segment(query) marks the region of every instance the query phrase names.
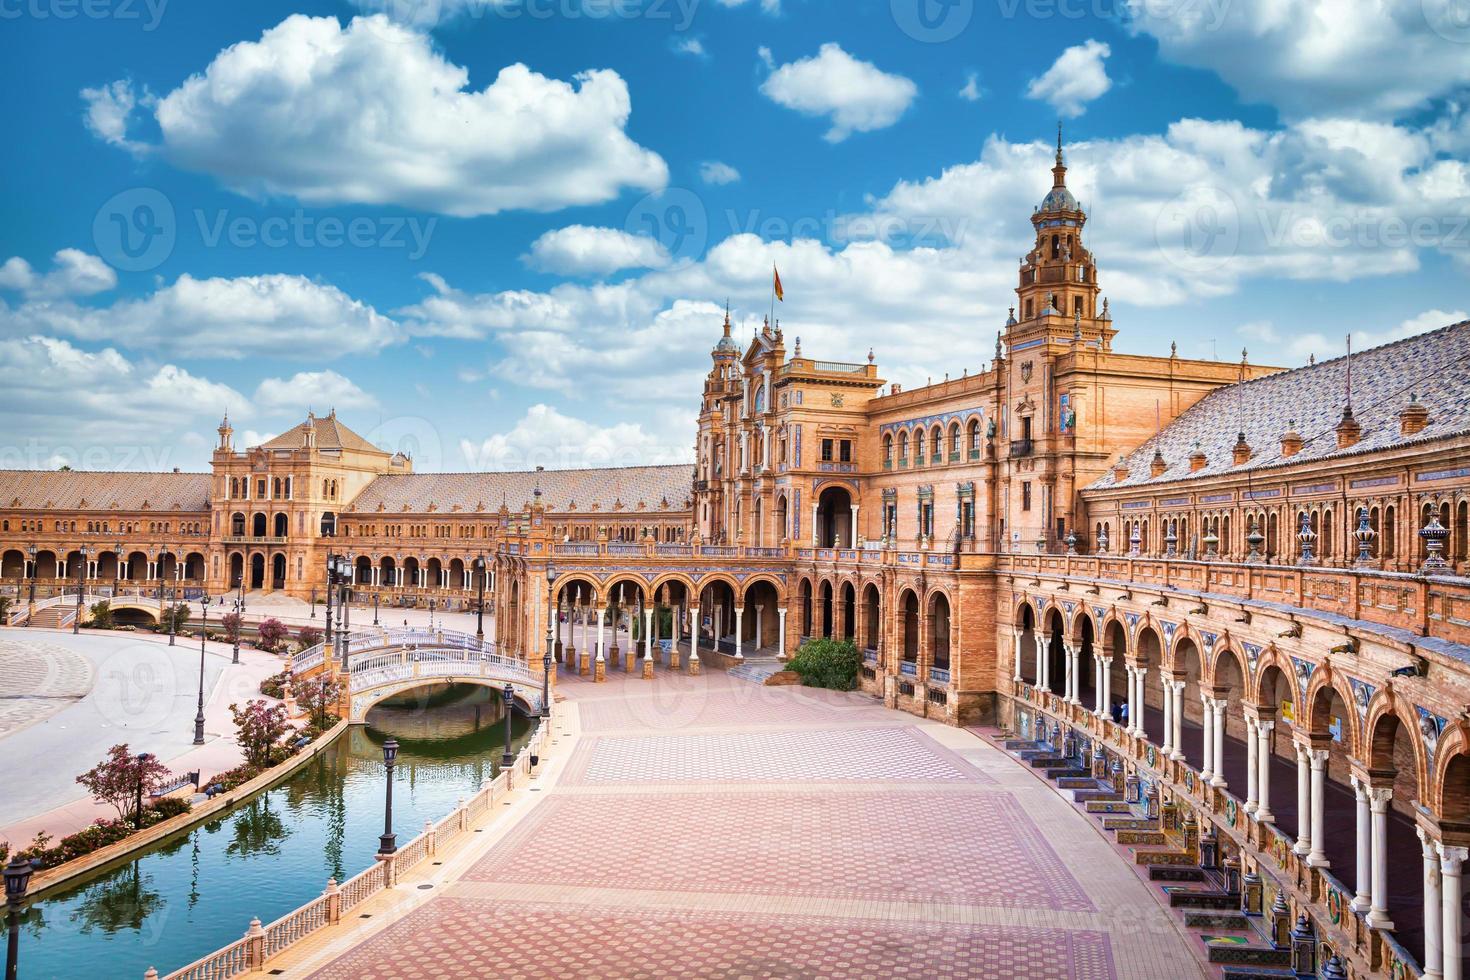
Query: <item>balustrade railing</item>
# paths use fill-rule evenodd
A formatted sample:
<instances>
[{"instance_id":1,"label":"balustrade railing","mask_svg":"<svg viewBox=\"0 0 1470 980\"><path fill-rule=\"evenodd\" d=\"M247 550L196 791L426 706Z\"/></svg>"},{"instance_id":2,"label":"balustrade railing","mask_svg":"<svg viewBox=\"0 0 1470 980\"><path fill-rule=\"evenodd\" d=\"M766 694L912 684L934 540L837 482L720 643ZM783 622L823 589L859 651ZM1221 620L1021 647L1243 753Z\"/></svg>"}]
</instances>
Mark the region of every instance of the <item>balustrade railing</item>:
<instances>
[{"instance_id":1,"label":"balustrade railing","mask_svg":"<svg viewBox=\"0 0 1470 980\"><path fill-rule=\"evenodd\" d=\"M325 893L258 930L255 923L243 938L168 975L163 980L224 980L263 969L265 961L281 953L295 943L340 920L343 915L389 887L402 875L419 865L450 842L468 834L472 823L491 810L496 801L510 791L514 783L531 772L531 757L543 755L549 726L541 723L517 755L513 765L489 780L470 799L463 801L440 822L407 842L389 860L380 860L336 888L336 913L333 917L331 886Z\"/></svg>"}]
</instances>

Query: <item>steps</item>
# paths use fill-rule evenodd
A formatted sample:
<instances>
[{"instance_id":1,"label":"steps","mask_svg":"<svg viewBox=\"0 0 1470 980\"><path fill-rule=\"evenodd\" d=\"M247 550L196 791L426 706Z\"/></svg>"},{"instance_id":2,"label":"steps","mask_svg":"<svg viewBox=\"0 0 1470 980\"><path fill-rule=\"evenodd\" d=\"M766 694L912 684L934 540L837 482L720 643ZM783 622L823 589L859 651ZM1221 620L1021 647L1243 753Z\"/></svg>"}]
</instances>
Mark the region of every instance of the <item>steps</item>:
<instances>
[{"instance_id":1,"label":"steps","mask_svg":"<svg viewBox=\"0 0 1470 980\"><path fill-rule=\"evenodd\" d=\"M772 675L784 669L784 663L775 657L763 658L747 658L727 671L729 676L739 678L763 685L766 679Z\"/></svg>"},{"instance_id":2,"label":"steps","mask_svg":"<svg viewBox=\"0 0 1470 980\"><path fill-rule=\"evenodd\" d=\"M1240 912L1240 895L1224 892L1221 872L1203 869L1196 855L1184 850L1179 835L1164 830L1159 819L1144 816L1140 807L1129 804L1110 782L1093 778L1083 759L1068 758L1049 744L1021 739L1006 739L1003 744L1007 752L1053 784L1083 812L1095 817L1120 847L1129 849L1143 876L1166 894L1168 907L1200 938L1204 960L1219 967L1223 976L1243 980L1283 980L1295 976L1287 969L1289 950L1273 948L1264 934L1265 920Z\"/></svg>"}]
</instances>

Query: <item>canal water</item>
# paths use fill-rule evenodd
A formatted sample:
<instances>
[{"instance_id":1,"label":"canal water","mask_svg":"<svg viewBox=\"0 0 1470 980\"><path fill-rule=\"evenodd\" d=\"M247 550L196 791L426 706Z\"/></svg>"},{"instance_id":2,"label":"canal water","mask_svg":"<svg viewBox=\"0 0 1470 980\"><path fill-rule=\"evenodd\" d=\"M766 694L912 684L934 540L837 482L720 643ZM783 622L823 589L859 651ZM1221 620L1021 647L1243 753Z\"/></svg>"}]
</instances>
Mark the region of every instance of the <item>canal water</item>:
<instances>
[{"instance_id":1,"label":"canal water","mask_svg":"<svg viewBox=\"0 0 1470 980\"><path fill-rule=\"evenodd\" d=\"M373 708L365 726L355 726L284 782L230 812L152 848L125 865L34 904L22 916L20 978L142 978L149 965L164 975L241 937L253 916L266 924L320 894L331 876L341 882L372 865L383 828L385 783L381 744L391 735L400 743L394 779L394 827L400 846L419 834L426 819L437 822L496 773L505 738L498 694L483 688L455 685ZM534 721L512 713L512 751L518 751L530 736Z\"/></svg>"}]
</instances>

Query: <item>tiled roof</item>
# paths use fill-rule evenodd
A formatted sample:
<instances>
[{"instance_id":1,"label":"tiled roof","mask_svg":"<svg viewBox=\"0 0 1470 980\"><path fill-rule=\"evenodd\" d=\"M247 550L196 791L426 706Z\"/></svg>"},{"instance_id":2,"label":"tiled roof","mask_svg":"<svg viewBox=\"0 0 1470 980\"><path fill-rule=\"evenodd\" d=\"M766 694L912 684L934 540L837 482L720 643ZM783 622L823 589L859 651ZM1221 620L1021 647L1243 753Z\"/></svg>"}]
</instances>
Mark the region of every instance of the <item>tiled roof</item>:
<instances>
[{"instance_id":1,"label":"tiled roof","mask_svg":"<svg viewBox=\"0 0 1470 980\"><path fill-rule=\"evenodd\" d=\"M384 452L350 429L339 421L333 412L323 419L310 416L306 420L263 444L259 448L274 450L297 449L305 446L308 427L314 427L316 435L316 445L318 449L333 450L343 449L370 452Z\"/></svg>"},{"instance_id":2,"label":"tiled roof","mask_svg":"<svg viewBox=\"0 0 1470 980\"><path fill-rule=\"evenodd\" d=\"M1470 432L1470 321L1464 321L1352 355L1353 413L1362 430L1359 442L1339 450L1335 430L1342 418L1347 386L1347 358L1343 357L1225 387L1211 393L1126 457L1129 476L1117 482L1111 470L1088 487L1095 490L1211 477L1274 466L1325 460ZM1399 414L1409 403L1414 395L1428 412L1428 426L1414 435L1402 436ZM1281 454L1281 438L1293 423L1304 444L1300 451L1288 458ZM1253 451L1252 459L1238 467L1232 464L1232 449L1242 431ZM1208 463L1198 471L1190 472L1190 460L1197 442ZM1157 448L1168 466L1161 476L1151 477L1151 465Z\"/></svg>"},{"instance_id":3,"label":"tiled roof","mask_svg":"<svg viewBox=\"0 0 1470 980\"><path fill-rule=\"evenodd\" d=\"M520 511L531 504L535 487L541 486L545 508L553 512L602 510L610 512L638 510L640 502L645 510L657 512L666 500L666 510L684 510L692 494L693 464L615 468L466 473L432 473L378 476L352 503L350 513L397 512L422 513L433 511L495 512L504 501L511 510Z\"/></svg>"},{"instance_id":4,"label":"tiled roof","mask_svg":"<svg viewBox=\"0 0 1470 980\"><path fill-rule=\"evenodd\" d=\"M208 512L211 478L208 473L177 473L9 470L0 472L0 508L9 508L110 511L114 509L129 510Z\"/></svg>"}]
</instances>

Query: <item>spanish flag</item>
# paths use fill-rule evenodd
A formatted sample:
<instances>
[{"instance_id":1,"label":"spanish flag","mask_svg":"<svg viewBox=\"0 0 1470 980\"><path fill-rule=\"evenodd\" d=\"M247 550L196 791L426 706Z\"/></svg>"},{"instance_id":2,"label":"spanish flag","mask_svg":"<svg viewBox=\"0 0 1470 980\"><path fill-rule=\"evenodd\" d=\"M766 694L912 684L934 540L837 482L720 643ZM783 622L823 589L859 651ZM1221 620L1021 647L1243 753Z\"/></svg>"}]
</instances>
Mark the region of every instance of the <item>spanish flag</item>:
<instances>
[{"instance_id":1,"label":"spanish flag","mask_svg":"<svg viewBox=\"0 0 1470 980\"><path fill-rule=\"evenodd\" d=\"M784 293L778 270L773 263L773 289L776 299L784 302Z\"/></svg>"}]
</instances>

